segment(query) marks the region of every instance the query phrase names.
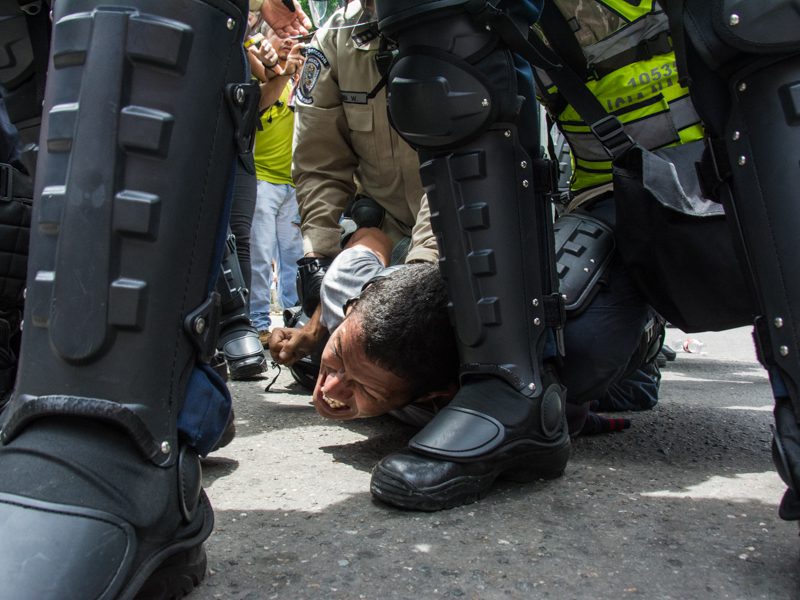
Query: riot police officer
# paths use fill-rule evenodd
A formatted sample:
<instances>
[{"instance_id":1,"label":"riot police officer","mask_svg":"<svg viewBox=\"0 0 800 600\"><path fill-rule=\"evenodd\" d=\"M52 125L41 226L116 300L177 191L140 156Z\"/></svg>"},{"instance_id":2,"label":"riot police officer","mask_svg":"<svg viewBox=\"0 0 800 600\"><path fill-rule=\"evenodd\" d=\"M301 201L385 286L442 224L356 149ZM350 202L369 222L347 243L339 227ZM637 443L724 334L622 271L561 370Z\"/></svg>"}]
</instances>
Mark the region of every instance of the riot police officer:
<instances>
[{"instance_id":1,"label":"riot police officer","mask_svg":"<svg viewBox=\"0 0 800 600\"><path fill-rule=\"evenodd\" d=\"M782 517L800 519L797 485L800 481L798 324L794 316L800 300L792 241L800 223L790 201L799 166L797 137L798 17L788 1L707 3L693 0L666 2L671 38L663 35L666 19L656 2L510 2L381 0L378 6L381 32L397 42L400 51L389 75L389 108L394 126L423 156L423 182L427 188L460 346L463 387L452 403L410 442L408 449L381 461L372 475L372 493L381 500L407 508L435 510L476 500L500 475L524 480L561 474L570 450L563 423L563 391L548 365L547 344L555 337L563 320L554 290L554 257L548 253L550 217L535 194L536 180L532 166L540 153L525 135L531 128L522 122L533 98L531 76L521 54L528 54L527 36L543 5L560 8L580 35L579 54L600 66L599 76L624 69L639 58L629 50L651 52L644 60L662 60L669 39L677 46L676 61L691 78L694 103L709 131L719 191L734 190L730 205L734 232L750 267L757 299L756 330L761 358L769 372L776 400L776 434L773 453L780 472L789 487L781 508ZM673 97L669 91L662 96L685 109L671 124L676 141L700 135L683 93ZM604 143L616 134L629 140L617 118L611 131L596 131ZM579 156L578 166L604 161L590 156ZM599 30L591 20L605 9L612 20L600 18ZM634 32L653 48L624 39ZM540 252L527 252L523 240L537 244ZM533 232L521 229L519 222L535 223ZM587 188L593 186L588 168L583 179ZM652 119L647 130L659 136ZM558 69L564 56L548 64ZM520 280L520 272L540 275ZM662 63L652 66L663 77ZM614 53L621 41L622 57Z\"/></svg>"}]
</instances>

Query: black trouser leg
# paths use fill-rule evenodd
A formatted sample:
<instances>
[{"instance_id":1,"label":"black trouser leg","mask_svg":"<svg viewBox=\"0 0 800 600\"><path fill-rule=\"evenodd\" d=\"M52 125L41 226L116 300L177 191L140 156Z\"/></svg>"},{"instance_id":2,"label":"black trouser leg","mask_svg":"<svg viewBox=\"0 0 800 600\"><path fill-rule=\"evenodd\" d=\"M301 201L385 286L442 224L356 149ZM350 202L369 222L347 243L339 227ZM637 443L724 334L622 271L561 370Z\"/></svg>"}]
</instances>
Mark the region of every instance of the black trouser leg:
<instances>
[{"instance_id":1,"label":"black trouser leg","mask_svg":"<svg viewBox=\"0 0 800 600\"><path fill-rule=\"evenodd\" d=\"M246 286L238 257L237 242L233 234L229 233L223 257L221 271L216 285L221 299L221 314L220 333L217 347L223 353L231 379L242 380L255 377L264 371L266 362L263 351L263 347L256 330L251 323L247 298L249 291Z\"/></svg>"},{"instance_id":2,"label":"black trouser leg","mask_svg":"<svg viewBox=\"0 0 800 600\"><path fill-rule=\"evenodd\" d=\"M240 157L237 166L233 202L231 207L230 224L230 229L236 240L236 251L245 287L249 290L251 286L251 266L250 239L257 192L257 181L254 171L250 172L245 164L253 162L252 152Z\"/></svg>"}]
</instances>

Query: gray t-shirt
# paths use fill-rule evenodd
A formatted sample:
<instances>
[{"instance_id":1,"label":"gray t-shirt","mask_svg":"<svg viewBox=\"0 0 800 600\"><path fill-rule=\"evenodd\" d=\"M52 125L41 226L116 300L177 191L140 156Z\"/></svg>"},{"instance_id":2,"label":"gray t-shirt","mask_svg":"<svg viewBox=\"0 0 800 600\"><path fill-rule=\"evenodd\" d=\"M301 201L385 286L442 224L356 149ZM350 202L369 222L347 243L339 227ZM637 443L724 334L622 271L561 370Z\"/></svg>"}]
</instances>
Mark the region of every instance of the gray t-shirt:
<instances>
[{"instance_id":1,"label":"gray t-shirt","mask_svg":"<svg viewBox=\"0 0 800 600\"><path fill-rule=\"evenodd\" d=\"M354 247L345 249L337 255L325 274L320 292L320 296L322 308L321 323L331 332L340 325L344 318L344 306L347 301L360 295L363 286L376 277L389 274L402 265L385 267L375 253L362 247Z\"/></svg>"}]
</instances>

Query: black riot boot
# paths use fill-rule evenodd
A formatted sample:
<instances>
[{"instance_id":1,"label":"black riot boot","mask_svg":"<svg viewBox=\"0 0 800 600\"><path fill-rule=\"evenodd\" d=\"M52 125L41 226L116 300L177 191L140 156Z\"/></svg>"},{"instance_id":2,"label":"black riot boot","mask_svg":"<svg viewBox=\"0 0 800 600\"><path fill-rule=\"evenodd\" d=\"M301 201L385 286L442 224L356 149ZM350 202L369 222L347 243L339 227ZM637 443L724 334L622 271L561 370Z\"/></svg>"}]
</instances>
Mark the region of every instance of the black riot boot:
<instances>
[{"instance_id":1,"label":"black riot boot","mask_svg":"<svg viewBox=\"0 0 800 600\"><path fill-rule=\"evenodd\" d=\"M533 155L520 140L517 125L523 110L535 115L535 105L517 86L512 55L493 32L466 12L464 3L383 1L378 6L381 30L399 43L399 54L389 74L388 92L392 122L402 136L420 151L422 179L428 193L432 225L439 244L441 269L446 282L460 351L462 387L451 403L411 440L408 449L384 458L373 470L370 492L381 501L407 509L438 510L472 502L484 495L499 476L522 481L561 476L571 451L564 409L565 392L551 367L542 363L546 341L556 347L557 331L563 321L563 302L556 289L551 215L547 201L536 191Z\"/></svg>"},{"instance_id":2,"label":"black riot boot","mask_svg":"<svg viewBox=\"0 0 800 600\"><path fill-rule=\"evenodd\" d=\"M796 249L800 224L800 204L796 199L800 178L800 17L795 3L788 0L753 2L687 0L684 11L670 5L672 26L686 41L686 75L690 76L693 99L709 132L711 152L714 158L716 185L733 226L732 230L750 274L756 302L755 337L760 361L768 371L775 398L773 456L778 472L788 487L780 507L781 518L800 521L800 276L800 255Z\"/></svg>"},{"instance_id":3,"label":"black riot boot","mask_svg":"<svg viewBox=\"0 0 800 600\"><path fill-rule=\"evenodd\" d=\"M60 0L54 4L52 45L36 179L21 356L15 390L0 422L0 596L17 599L179 598L196 586L206 572L203 543L213 528L213 512L202 489L199 457L214 447L228 420L231 402L223 381L206 365L215 350L220 300L214 289L222 254L235 155L248 144L244 113L258 91L248 86L241 44L247 21L247 2L135 0Z\"/></svg>"},{"instance_id":4,"label":"black riot boot","mask_svg":"<svg viewBox=\"0 0 800 600\"><path fill-rule=\"evenodd\" d=\"M217 289L221 298L221 316L220 333L217 346L224 356L230 378L234 380L247 380L258 376L265 370L266 360L258 332L253 326L250 319L247 298L248 293L236 253L235 238L229 230L223 258L221 272L217 281Z\"/></svg>"}]
</instances>

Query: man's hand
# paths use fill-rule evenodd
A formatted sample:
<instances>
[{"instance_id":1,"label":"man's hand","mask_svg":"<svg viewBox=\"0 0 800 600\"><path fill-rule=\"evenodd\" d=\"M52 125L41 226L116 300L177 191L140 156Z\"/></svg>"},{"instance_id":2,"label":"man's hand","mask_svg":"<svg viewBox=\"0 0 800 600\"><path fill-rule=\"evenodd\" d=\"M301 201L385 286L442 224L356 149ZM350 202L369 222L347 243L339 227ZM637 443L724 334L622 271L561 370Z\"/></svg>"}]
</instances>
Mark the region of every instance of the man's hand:
<instances>
[{"instance_id":1,"label":"man's hand","mask_svg":"<svg viewBox=\"0 0 800 600\"><path fill-rule=\"evenodd\" d=\"M292 36L306 35L312 24L308 16L304 13L297 0L287 0L293 3L294 11L291 11L283 0L264 0L261 9L261 13L266 21L279 37L284 38Z\"/></svg>"},{"instance_id":2,"label":"man's hand","mask_svg":"<svg viewBox=\"0 0 800 600\"><path fill-rule=\"evenodd\" d=\"M272 359L277 363L283 365L290 365L313 352L321 340L321 336L313 330L306 328L277 328L272 331L269 341L269 348Z\"/></svg>"},{"instance_id":3,"label":"man's hand","mask_svg":"<svg viewBox=\"0 0 800 600\"><path fill-rule=\"evenodd\" d=\"M293 45L289 53L282 71L281 75L292 77L299 73L302 69L305 61L305 57L304 50L306 45L302 43L298 43Z\"/></svg>"},{"instance_id":4,"label":"man's hand","mask_svg":"<svg viewBox=\"0 0 800 600\"><path fill-rule=\"evenodd\" d=\"M280 70L279 64L279 57L277 51L266 40L258 46L252 46L247 49L248 57L252 66L254 64L253 59L259 63L262 68L253 69L257 77L263 73L265 80L269 80L278 75Z\"/></svg>"}]
</instances>

